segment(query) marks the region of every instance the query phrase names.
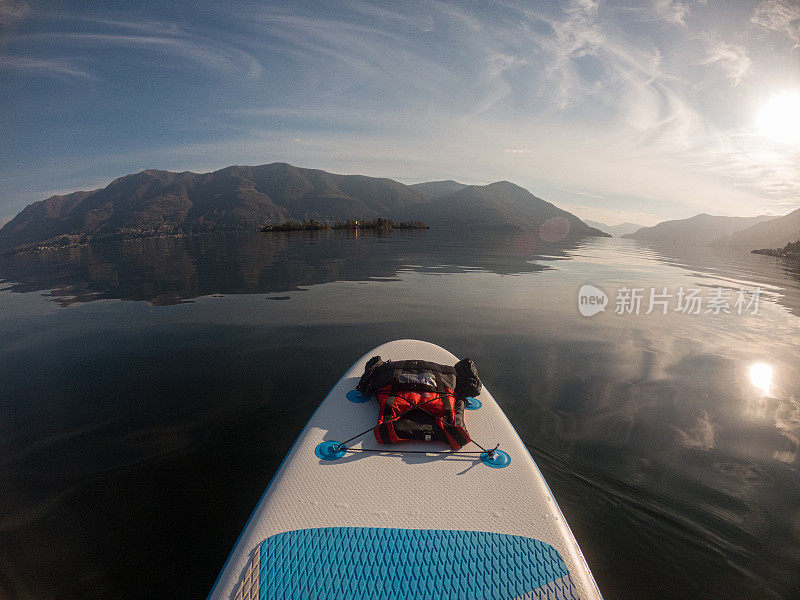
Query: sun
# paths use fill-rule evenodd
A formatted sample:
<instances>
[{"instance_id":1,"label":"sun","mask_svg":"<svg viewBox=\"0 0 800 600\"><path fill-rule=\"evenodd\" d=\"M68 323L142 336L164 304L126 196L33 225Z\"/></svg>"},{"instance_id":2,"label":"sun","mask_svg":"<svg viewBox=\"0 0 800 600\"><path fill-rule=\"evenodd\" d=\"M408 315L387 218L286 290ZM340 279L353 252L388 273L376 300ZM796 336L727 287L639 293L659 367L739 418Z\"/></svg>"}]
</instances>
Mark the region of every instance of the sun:
<instances>
[{"instance_id":1,"label":"sun","mask_svg":"<svg viewBox=\"0 0 800 600\"><path fill-rule=\"evenodd\" d=\"M758 131L761 135L778 142L800 146L800 92L794 91L775 95L762 105L757 114L756 124Z\"/></svg>"}]
</instances>

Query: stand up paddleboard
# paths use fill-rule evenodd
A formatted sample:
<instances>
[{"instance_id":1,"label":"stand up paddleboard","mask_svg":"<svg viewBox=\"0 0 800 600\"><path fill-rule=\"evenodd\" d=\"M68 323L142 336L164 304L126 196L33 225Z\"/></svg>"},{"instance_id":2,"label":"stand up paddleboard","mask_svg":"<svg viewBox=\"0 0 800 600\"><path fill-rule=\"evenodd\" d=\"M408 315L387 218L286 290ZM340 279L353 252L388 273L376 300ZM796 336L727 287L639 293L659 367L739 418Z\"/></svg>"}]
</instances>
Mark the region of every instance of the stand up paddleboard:
<instances>
[{"instance_id":1,"label":"stand up paddleboard","mask_svg":"<svg viewBox=\"0 0 800 600\"><path fill-rule=\"evenodd\" d=\"M399 340L375 348L358 360L327 395L287 455L250 518L209 595L209 600L300 599L362 600L412 598L467 600L598 599L602 598L573 535L543 477L505 415L485 388L470 404L464 418L472 439L485 446L486 452L472 443L454 452L443 445L414 442L397 445L378 445L371 432L341 447L340 443L377 424L377 401L354 390L369 358L376 355L393 360L418 359L453 365L459 359L438 346L423 341Z\"/></svg>"}]
</instances>

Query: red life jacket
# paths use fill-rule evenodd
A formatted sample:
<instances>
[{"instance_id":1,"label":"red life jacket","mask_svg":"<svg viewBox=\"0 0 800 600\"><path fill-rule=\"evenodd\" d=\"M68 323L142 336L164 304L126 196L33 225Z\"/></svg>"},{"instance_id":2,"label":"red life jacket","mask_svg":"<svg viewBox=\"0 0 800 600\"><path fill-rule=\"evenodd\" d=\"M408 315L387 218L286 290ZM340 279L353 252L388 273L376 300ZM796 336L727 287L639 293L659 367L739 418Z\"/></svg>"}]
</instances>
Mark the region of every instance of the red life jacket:
<instances>
[{"instance_id":1,"label":"red life jacket","mask_svg":"<svg viewBox=\"0 0 800 600\"><path fill-rule=\"evenodd\" d=\"M442 393L436 392L421 392L393 390L391 385L378 390L377 396L380 406L378 422L373 431L377 442L385 444L416 440L431 441L435 440L447 443L455 450L470 442L469 434L463 424L463 408L464 400L455 398L453 390L447 389ZM460 419L456 419L456 407L460 403Z\"/></svg>"},{"instance_id":2,"label":"red life jacket","mask_svg":"<svg viewBox=\"0 0 800 600\"><path fill-rule=\"evenodd\" d=\"M377 357L370 360L358 386L362 392L375 394L380 405L377 425L373 430L377 442L384 444L408 441L441 441L456 450L471 441L464 423L465 392L474 395L480 391L480 384L473 364L469 360L470 374L475 374L470 383L459 384L458 372L466 371L461 364L456 367L424 361L408 361L384 362Z\"/></svg>"}]
</instances>

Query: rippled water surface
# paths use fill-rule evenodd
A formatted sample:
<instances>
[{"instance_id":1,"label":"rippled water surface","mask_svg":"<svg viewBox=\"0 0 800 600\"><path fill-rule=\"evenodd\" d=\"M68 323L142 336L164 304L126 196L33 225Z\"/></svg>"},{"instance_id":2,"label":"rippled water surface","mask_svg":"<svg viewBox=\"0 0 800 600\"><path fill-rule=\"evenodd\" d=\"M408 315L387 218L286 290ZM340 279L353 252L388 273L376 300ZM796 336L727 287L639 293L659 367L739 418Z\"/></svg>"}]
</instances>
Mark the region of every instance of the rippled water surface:
<instances>
[{"instance_id":1,"label":"rippled water surface","mask_svg":"<svg viewBox=\"0 0 800 600\"><path fill-rule=\"evenodd\" d=\"M266 235L234 234L113 243L0 259L0 598L201 598L206 595L254 505L303 424L346 368L371 347L399 337L422 338L474 359L484 381L508 415L550 483L606 598L799 598L800 587L800 267L765 256L724 254L707 248L645 245L634 241L592 238L561 246L540 246L529 234L446 233L429 231L353 237L339 232ZM588 283L608 294L607 310L588 318L578 312L578 290ZM699 315L677 311L679 291L698 289L705 303ZM616 314L620 298L636 287L643 296L639 313ZM706 312L713 295L727 298L728 311ZM667 298L648 312L651 289ZM735 304L740 292L749 305Z\"/></svg>"}]
</instances>

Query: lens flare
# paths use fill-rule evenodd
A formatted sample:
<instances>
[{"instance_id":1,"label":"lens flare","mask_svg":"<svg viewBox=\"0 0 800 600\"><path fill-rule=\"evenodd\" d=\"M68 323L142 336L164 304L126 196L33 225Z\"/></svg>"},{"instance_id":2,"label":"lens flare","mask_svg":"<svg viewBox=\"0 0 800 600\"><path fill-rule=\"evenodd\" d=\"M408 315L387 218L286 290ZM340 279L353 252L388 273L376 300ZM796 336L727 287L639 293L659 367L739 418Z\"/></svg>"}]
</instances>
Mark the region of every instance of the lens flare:
<instances>
[{"instance_id":1,"label":"lens flare","mask_svg":"<svg viewBox=\"0 0 800 600\"><path fill-rule=\"evenodd\" d=\"M749 377L752 384L757 388L759 388L764 395L768 395L771 386L773 371L771 366L765 363L755 363L749 367Z\"/></svg>"}]
</instances>

